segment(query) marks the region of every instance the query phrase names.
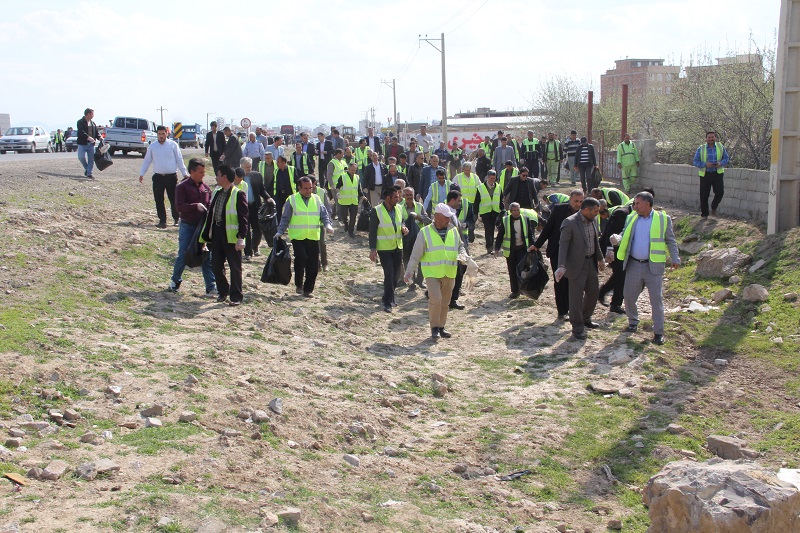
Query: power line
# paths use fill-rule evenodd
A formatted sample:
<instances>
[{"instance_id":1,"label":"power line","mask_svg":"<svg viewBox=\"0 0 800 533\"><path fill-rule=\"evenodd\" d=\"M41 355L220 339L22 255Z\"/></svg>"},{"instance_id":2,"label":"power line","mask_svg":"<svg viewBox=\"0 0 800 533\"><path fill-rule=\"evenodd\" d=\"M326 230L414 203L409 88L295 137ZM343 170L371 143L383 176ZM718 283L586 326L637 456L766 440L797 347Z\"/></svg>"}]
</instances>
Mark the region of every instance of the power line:
<instances>
[{"instance_id":1,"label":"power line","mask_svg":"<svg viewBox=\"0 0 800 533\"><path fill-rule=\"evenodd\" d=\"M473 17L476 14L480 11L489 0L485 0L478 8L477 10L454 29L449 32L450 36L454 33Z\"/></svg>"},{"instance_id":2,"label":"power line","mask_svg":"<svg viewBox=\"0 0 800 533\"><path fill-rule=\"evenodd\" d=\"M433 28L429 33L433 33L437 31L443 30L445 26L459 16L463 11L469 7L469 5L477 1L478 0L471 0L468 2L446 20L442 23Z\"/></svg>"}]
</instances>

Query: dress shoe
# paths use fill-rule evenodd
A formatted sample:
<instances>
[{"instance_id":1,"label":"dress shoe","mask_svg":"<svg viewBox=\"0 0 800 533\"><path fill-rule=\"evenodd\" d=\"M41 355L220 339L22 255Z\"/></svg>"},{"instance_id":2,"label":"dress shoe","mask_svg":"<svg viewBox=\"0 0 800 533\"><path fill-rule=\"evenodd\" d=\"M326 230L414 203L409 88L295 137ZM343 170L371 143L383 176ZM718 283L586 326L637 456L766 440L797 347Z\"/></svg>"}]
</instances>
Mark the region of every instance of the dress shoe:
<instances>
[{"instance_id":1,"label":"dress shoe","mask_svg":"<svg viewBox=\"0 0 800 533\"><path fill-rule=\"evenodd\" d=\"M238 306L242 304L242 301L230 301L229 304L229 306L234 307Z\"/></svg>"},{"instance_id":2,"label":"dress shoe","mask_svg":"<svg viewBox=\"0 0 800 533\"><path fill-rule=\"evenodd\" d=\"M302 287L296 287L296 294L302 294L303 292L303 291Z\"/></svg>"},{"instance_id":3,"label":"dress shoe","mask_svg":"<svg viewBox=\"0 0 800 533\"><path fill-rule=\"evenodd\" d=\"M439 328L433 327L435 328L431 328L431 338L434 339L438 339L441 337L440 333Z\"/></svg>"},{"instance_id":4,"label":"dress shoe","mask_svg":"<svg viewBox=\"0 0 800 533\"><path fill-rule=\"evenodd\" d=\"M584 326L589 329L596 329L600 327L600 326L598 323L590 321L588 321L584 323Z\"/></svg>"},{"instance_id":5,"label":"dress shoe","mask_svg":"<svg viewBox=\"0 0 800 533\"><path fill-rule=\"evenodd\" d=\"M568 314L562 314L557 316L557 319L561 321L565 321L568 320Z\"/></svg>"},{"instance_id":6,"label":"dress shoe","mask_svg":"<svg viewBox=\"0 0 800 533\"><path fill-rule=\"evenodd\" d=\"M580 332L573 332L572 336L576 339L580 340L584 340L587 339L587 334L584 330Z\"/></svg>"},{"instance_id":7,"label":"dress shoe","mask_svg":"<svg viewBox=\"0 0 800 533\"><path fill-rule=\"evenodd\" d=\"M221 303L226 301L227 297L227 295L223 295L221 294L217 297L216 301Z\"/></svg>"},{"instance_id":8,"label":"dress shoe","mask_svg":"<svg viewBox=\"0 0 800 533\"><path fill-rule=\"evenodd\" d=\"M391 313L392 311L392 310L391 306L384 306L383 310L387 313Z\"/></svg>"},{"instance_id":9,"label":"dress shoe","mask_svg":"<svg viewBox=\"0 0 800 533\"><path fill-rule=\"evenodd\" d=\"M653 344L659 345L663 345L666 341L665 340L664 335L654 334L653 340Z\"/></svg>"},{"instance_id":10,"label":"dress shoe","mask_svg":"<svg viewBox=\"0 0 800 533\"><path fill-rule=\"evenodd\" d=\"M635 325L629 324L623 331L627 333L636 333L638 329L638 325Z\"/></svg>"},{"instance_id":11,"label":"dress shoe","mask_svg":"<svg viewBox=\"0 0 800 533\"><path fill-rule=\"evenodd\" d=\"M464 310L465 309L465 305L461 304L456 301L450 303L449 306L450 309Z\"/></svg>"},{"instance_id":12,"label":"dress shoe","mask_svg":"<svg viewBox=\"0 0 800 533\"><path fill-rule=\"evenodd\" d=\"M513 292L509 294L509 299L515 299L519 297L519 292Z\"/></svg>"},{"instance_id":13,"label":"dress shoe","mask_svg":"<svg viewBox=\"0 0 800 533\"><path fill-rule=\"evenodd\" d=\"M598 298L598 302L601 306L608 307L609 304L608 303L605 299L605 295L600 295Z\"/></svg>"},{"instance_id":14,"label":"dress shoe","mask_svg":"<svg viewBox=\"0 0 800 533\"><path fill-rule=\"evenodd\" d=\"M303 296L306 298L313 298L313 294L310 292L303 292Z\"/></svg>"},{"instance_id":15,"label":"dress shoe","mask_svg":"<svg viewBox=\"0 0 800 533\"><path fill-rule=\"evenodd\" d=\"M446 330L442 327L437 329L439 329L440 336L443 338L451 338L452 336L452 334Z\"/></svg>"},{"instance_id":16,"label":"dress shoe","mask_svg":"<svg viewBox=\"0 0 800 533\"><path fill-rule=\"evenodd\" d=\"M165 229L167 227L166 222L162 222L157 224L157 227L161 229Z\"/></svg>"},{"instance_id":17,"label":"dress shoe","mask_svg":"<svg viewBox=\"0 0 800 533\"><path fill-rule=\"evenodd\" d=\"M621 306L611 306L609 310L611 312L621 314L626 314L626 313L625 309Z\"/></svg>"}]
</instances>

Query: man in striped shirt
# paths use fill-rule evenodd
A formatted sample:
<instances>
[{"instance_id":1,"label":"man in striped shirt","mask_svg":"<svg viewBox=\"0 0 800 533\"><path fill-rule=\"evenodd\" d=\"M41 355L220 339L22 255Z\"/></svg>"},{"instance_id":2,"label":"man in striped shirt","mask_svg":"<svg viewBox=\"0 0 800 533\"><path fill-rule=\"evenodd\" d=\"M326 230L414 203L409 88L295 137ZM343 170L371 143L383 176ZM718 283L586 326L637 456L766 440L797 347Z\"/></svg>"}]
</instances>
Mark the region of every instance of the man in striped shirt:
<instances>
[{"instance_id":1,"label":"man in striped shirt","mask_svg":"<svg viewBox=\"0 0 800 533\"><path fill-rule=\"evenodd\" d=\"M574 186L577 182L578 174L576 170L575 154L581 143L577 138L577 134L576 130L572 130L570 133L569 139L565 141L564 146L570 171L571 184Z\"/></svg>"}]
</instances>

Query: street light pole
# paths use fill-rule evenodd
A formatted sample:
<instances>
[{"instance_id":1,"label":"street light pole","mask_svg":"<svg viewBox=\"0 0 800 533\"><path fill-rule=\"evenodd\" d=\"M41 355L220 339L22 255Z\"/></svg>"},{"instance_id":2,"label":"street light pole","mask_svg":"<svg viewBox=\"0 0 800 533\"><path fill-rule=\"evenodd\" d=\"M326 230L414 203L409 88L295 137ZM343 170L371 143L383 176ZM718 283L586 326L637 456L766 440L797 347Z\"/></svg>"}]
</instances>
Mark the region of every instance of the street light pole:
<instances>
[{"instance_id":1,"label":"street light pole","mask_svg":"<svg viewBox=\"0 0 800 533\"><path fill-rule=\"evenodd\" d=\"M158 111L160 111L161 120L160 125L164 126L163 115L164 111L168 111L169 110L165 108L161 107L156 109Z\"/></svg>"},{"instance_id":2,"label":"street light pole","mask_svg":"<svg viewBox=\"0 0 800 533\"><path fill-rule=\"evenodd\" d=\"M209 128L209 117L210 115L216 113L214 112L208 112L207 114L206 112L207 122L207 127L206 129L208 132Z\"/></svg>"},{"instance_id":3,"label":"street light pole","mask_svg":"<svg viewBox=\"0 0 800 533\"><path fill-rule=\"evenodd\" d=\"M441 33L440 39L432 39L419 37L419 40L427 42L428 44L441 53L442 65L442 119L441 123L442 139L446 147L448 146L447 127L447 116L446 93L446 79L445 56L445 42L444 33ZM435 46L431 41L441 41L441 49Z\"/></svg>"}]
</instances>

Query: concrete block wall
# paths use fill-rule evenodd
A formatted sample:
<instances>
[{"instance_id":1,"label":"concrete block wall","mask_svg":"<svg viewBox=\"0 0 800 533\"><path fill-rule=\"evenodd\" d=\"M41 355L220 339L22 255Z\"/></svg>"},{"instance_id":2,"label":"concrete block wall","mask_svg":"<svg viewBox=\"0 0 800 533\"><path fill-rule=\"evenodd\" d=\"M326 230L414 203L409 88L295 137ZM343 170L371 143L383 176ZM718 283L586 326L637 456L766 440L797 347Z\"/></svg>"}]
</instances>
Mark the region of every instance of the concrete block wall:
<instances>
[{"instance_id":1,"label":"concrete block wall","mask_svg":"<svg viewBox=\"0 0 800 533\"><path fill-rule=\"evenodd\" d=\"M665 164L654 163L655 144L652 140L640 141L640 149L642 153L640 173L636 188L652 187L656 193L657 202L678 205L696 209L699 215L699 186L700 180L697 167L689 165ZM767 223L769 175L768 171L734 168L727 168L724 174L725 193L718 210L720 214L751 220L763 224Z\"/></svg>"}]
</instances>

